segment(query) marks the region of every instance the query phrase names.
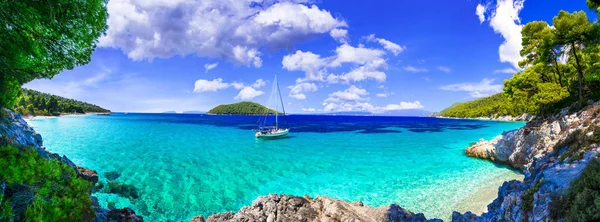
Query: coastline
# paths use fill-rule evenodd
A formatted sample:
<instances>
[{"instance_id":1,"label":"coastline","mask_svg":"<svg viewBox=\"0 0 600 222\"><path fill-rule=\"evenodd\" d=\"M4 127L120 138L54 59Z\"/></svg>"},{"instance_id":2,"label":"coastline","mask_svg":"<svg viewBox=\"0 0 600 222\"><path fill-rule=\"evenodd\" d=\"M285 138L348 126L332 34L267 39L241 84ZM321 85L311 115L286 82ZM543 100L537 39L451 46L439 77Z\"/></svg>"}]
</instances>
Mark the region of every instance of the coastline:
<instances>
[{"instance_id":1,"label":"coastline","mask_svg":"<svg viewBox=\"0 0 600 222\"><path fill-rule=\"evenodd\" d=\"M433 116L434 118L451 119L473 120L493 121L508 122L528 122L534 119L536 117L535 116L527 114L522 114L524 115L516 117L512 116L508 116L492 117L455 117L437 116Z\"/></svg>"},{"instance_id":2,"label":"coastline","mask_svg":"<svg viewBox=\"0 0 600 222\"><path fill-rule=\"evenodd\" d=\"M80 114L82 113L77 113L61 114L57 116L41 116L43 115L33 116L30 115L21 117L25 120L30 120L49 119L62 117L77 116L79 116L98 115L99 114L107 114L109 113L95 112L88 112L90 113L86 113Z\"/></svg>"}]
</instances>

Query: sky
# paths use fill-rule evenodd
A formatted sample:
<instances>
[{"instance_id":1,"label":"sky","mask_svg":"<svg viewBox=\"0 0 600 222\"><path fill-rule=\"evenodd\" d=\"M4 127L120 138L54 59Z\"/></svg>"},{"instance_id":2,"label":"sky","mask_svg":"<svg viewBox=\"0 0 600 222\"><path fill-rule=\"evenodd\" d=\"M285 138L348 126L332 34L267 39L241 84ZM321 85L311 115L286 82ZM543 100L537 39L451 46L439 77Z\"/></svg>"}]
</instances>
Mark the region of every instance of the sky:
<instances>
[{"instance_id":1,"label":"sky","mask_svg":"<svg viewBox=\"0 0 600 222\"><path fill-rule=\"evenodd\" d=\"M502 83L520 69L516 63L520 60L521 38L520 29L526 22L541 20L551 23L552 19L561 9L571 12L585 9L591 19L595 19L583 0L480 0L392 1L374 0L366 1L346 0L261 0L110 0L107 5L109 16L107 34L99 38L98 45L89 64L64 71L50 80L42 79L27 83L24 87L92 103L119 112L207 111L216 105L244 101L266 103L271 94L273 80L277 74L286 111L293 113L311 113L353 111L364 111L376 113L417 109L438 112L454 103L483 97L502 91Z\"/></svg>"}]
</instances>

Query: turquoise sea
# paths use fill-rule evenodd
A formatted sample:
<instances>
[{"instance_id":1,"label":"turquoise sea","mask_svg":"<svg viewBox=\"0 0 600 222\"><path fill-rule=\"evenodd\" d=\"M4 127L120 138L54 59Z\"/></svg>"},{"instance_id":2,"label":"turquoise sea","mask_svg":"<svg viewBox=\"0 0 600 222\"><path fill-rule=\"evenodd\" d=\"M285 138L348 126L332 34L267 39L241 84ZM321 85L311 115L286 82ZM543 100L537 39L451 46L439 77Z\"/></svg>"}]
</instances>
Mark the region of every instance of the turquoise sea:
<instances>
[{"instance_id":1,"label":"turquoise sea","mask_svg":"<svg viewBox=\"0 0 600 222\"><path fill-rule=\"evenodd\" d=\"M481 211L492 200L503 181L523 177L519 173L484 160L465 157L464 150L470 143L480 138L491 139L504 131L521 127L524 123L408 117L338 116L288 115L288 126L292 129L289 138L276 140L255 140L252 130L259 118L255 116L222 116L191 114L116 114L109 116L91 115L29 120L30 124L43 135L44 143L48 150L67 156L75 163L98 171L102 181L106 184L105 172L116 171L122 174L114 181L132 185L138 189L139 198L126 197L105 191L95 192L102 206L129 207L145 217L146 221L187 220L196 215L238 210L245 205L249 205L256 197L272 193L315 196L324 195L349 201L360 201L371 206L383 206L395 203L414 212L424 212L426 217L448 218L453 210L465 210Z\"/></svg>"}]
</instances>

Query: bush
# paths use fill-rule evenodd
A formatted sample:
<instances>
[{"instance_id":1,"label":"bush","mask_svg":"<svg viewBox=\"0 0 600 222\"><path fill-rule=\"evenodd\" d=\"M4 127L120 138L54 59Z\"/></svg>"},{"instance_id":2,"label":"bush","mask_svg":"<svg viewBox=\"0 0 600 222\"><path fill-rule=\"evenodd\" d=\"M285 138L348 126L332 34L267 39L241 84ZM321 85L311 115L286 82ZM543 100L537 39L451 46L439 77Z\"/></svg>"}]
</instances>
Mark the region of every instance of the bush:
<instances>
[{"instance_id":1,"label":"bush","mask_svg":"<svg viewBox=\"0 0 600 222\"><path fill-rule=\"evenodd\" d=\"M21 86L17 79L13 77L8 75L3 74L1 75L0 76L0 107L5 107L11 109L16 105L17 100L19 93L20 88Z\"/></svg>"},{"instance_id":2,"label":"bush","mask_svg":"<svg viewBox=\"0 0 600 222\"><path fill-rule=\"evenodd\" d=\"M0 221L8 220L25 221L86 221L94 217L90 195L91 183L78 177L73 168L56 160L42 159L33 148L27 148L21 151L13 146L5 146L0 148L0 186L5 187L0 198Z\"/></svg>"},{"instance_id":3,"label":"bush","mask_svg":"<svg viewBox=\"0 0 600 222\"><path fill-rule=\"evenodd\" d=\"M568 208L566 211L566 217L567 221L596 221L600 220L600 161L593 159L583 171L580 177L572 182L570 192L567 197L567 204Z\"/></svg>"}]
</instances>

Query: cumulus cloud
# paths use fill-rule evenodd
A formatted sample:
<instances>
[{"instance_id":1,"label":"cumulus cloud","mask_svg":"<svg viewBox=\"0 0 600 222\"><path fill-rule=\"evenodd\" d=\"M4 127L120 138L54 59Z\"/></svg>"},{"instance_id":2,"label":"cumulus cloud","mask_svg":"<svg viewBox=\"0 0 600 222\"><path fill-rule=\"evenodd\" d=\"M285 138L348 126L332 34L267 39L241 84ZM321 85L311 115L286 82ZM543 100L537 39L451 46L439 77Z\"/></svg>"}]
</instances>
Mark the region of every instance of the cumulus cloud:
<instances>
[{"instance_id":1,"label":"cumulus cloud","mask_svg":"<svg viewBox=\"0 0 600 222\"><path fill-rule=\"evenodd\" d=\"M331 37L340 42L345 43L348 41L348 31L345 29L341 29L337 28L330 31L330 33Z\"/></svg>"},{"instance_id":2,"label":"cumulus cloud","mask_svg":"<svg viewBox=\"0 0 600 222\"><path fill-rule=\"evenodd\" d=\"M284 56L282 62L283 68L289 71L304 71L306 74L306 80L313 80L318 81L324 79L324 70L322 70L327 64L329 59L323 58L319 55L311 52L305 52L298 50L293 54Z\"/></svg>"},{"instance_id":3,"label":"cumulus cloud","mask_svg":"<svg viewBox=\"0 0 600 222\"><path fill-rule=\"evenodd\" d=\"M262 79L257 79L252 85L253 88L260 88L266 85L267 81L266 81Z\"/></svg>"},{"instance_id":4,"label":"cumulus cloud","mask_svg":"<svg viewBox=\"0 0 600 222\"><path fill-rule=\"evenodd\" d=\"M476 13L479 17L480 21L485 21L484 13L488 13L487 10L490 10L488 20L495 33L502 35L505 41L499 46L499 55L500 61L509 63L516 69L520 69L517 62L523 59L520 55L522 37L521 32L522 25L519 16L519 14L523 8L524 0L497 0L495 7L485 7L479 4L476 9Z\"/></svg>"},{"instance_id":5,"label":"cumulus cloud","mask_svg":"<svg viewBox=\"0 0 600 222\"><path fill-rule=\"evenodd\" d=\"M313 92L317 91L317 87L316 84L312 83L303 82L301 83L297 83L296 85L287 87L291 90L290 91L289 96L298 100L305 100L306 98L306 94L305 96L304 92Z\"/></svg>"},{"instance_id":6,"label":"cumulus cloud","mask_svg":"<svg viewBox=\"0 0 600 222\"><path fill-rule=\"evenodd\" d=\"M160 58L167 58L178 55L196 55L202 57L221 58L248 66L260 67L262 62L260 49L267 49L290 48L296 43L316 34L326 34L335 29L346 27L346 22L331 15L331 13L305 1L266 1L259 4L252 1L231 1L209 0L205 1L159 0L152 1L140 0L110 0L107 7L110 16L107 21L109 28L106 34L99 39L99 47L111 47L120 49L132 59L137 60Z\"/></svg>"},{"instance_id":7,"label":"cumulus cloud","mask_svg":"<svg viewBox=\"0 0 600 222\"><path fill-rule=\"evenodd\" d=\"M416 101L412 102L401 102L398 104L390 104L385 107L385 111L395 111L399 110L416 109L423 109L424 107L419 101Z\"/></svg>"},{"instance_id":8,"label":"cumulus cloud","mask_svg":"<svg viewBox=\"0 0 600 222\"><path fill-rule=\"evenodd\" d=\"M240 82L234 82L230 84L232 85L230 86L234 87L234 88L239 90L245 87L245 84Z\"/></svg>"},{"instance_id":9,"label":"cumulus cloud","mask_svg":"<svg viewBox=\"0 0 600 222\"><path fill-rule=\"evenodd\" d=\"M438 69L439 70L443 72L450 73L452 70L448 67L443 66L439 66Z\"/></svg>"},{"instance_id":10,"label":"cumulus cloud","mask_svg":"<svg viewBox=\"0 0 600 222\"><path fill-rule=\"evenodd\" d=\"M352 84L349 88L343 91L337 91L330 94L328 98L323 102L326 103L331 103L343 101L364 101L369 99L365 97L363 97L368 95L369 94L366 89L359 88L353 85Z\"/></svg>"},{"instance_id":11,"label":"cumulus cloud","mask_svg":"<svg viewBox=\"0 0 600 222\"><path fill-rule=\"evenodd\" d=\"M362 81L368 79L373 79L379 82L385 82L386 78L385 72L379 70L383 68L387 68L386 60L380 58L371 61L361 66L352 69L350 72L339 75L332 74L328 75L327 80L328 83L345 83Z\"/></svg>"},{"instance_id":12,"label":"cumulus cloud","mask_svg":"<svg viewBox=\"0 0 600 222\"><path fill-rule=\"evenodd\" d=\"M362 111L374 113L383 113L391 111L405 110L414 109L423 109L424 107L418 100L413 102L401 102L397 104L390 104L383 106L375 106L370 103L366 102L353 102L331 103L324 103L323 111L328 112L341 112L358 111Z\"/></svg>"},{"instance_id":13,"label":"cumulus cloud","mask_svg":"<svg viewBox=\"0 0 600 222\"><path fill-rule=\"evenodd\" d=\"M229 88L230 84L223 82L222 78L216 78L218 79L210 80L212 81L201 79L197 80L194 85L194 89L193 91L198 93L205 92L215 92L219 90Z\"/></svg>"},{"instance_id":14,"label":"cumulus cloud","mask_svg":"<svg viewBox=\"0 0 600 222\"><path fill-rule=\"evenodd\" d=\"M321 111L314 108L309 108L311 107L307 108L302 108L303 111L308 112L314 112Z\"/></svg>"},{"instance_id":15,"label":"cumulus cloud","mask_svg":"<svg viewBox=\"0 0 600 222\"><path fill-rule=\"evenodd\" d=\"M490 79L484 78L481 82L477 83L461 83L448 85L440 87L442 90L453 91L461 91L468 92L471 97L478 98L488 96L492 94L497 93L502 91L503 85L501 84L492 84L494 81L494 79Z\"/></svg>"},{"instance_id":16,"label":"cumulus cloud","mask_svg":"<svg viewBox=\"0 0 600 222\"><path fill-rule=\"evenodd\" d=\"M478 16L480 23L480 24L484 22L485 20L485 16L484 14L486 10L486 7L484 5L478 4L476 8L476 15Z\"/></svg>"},{"instance_id":17,"label":"cumulus cloud","mask_svg":"<svg viewBox=\"0 0 600 222\"><path fill-rule=\"evenodd\" d=\"M385 54L385 52L381 50L377 49L361 47L354 47L348 44L344 44L336 48L335 52L336 52L335 58L333 60L329 65L332 67L337 67L344 63L361 64L365 64L372 61L377 59L381 59Z\"/></svg>"},{"instance_id":18,"label":"cumulus cloud","mask_svg":"<svg viewBox=\"0 0 600 222\"><path fill-rule=\"evenodd\" d=\"M406 66L402 68L406 71L417 73L424 72L428 72L428 70L424 68L419 68L412 66L408 65L410 66Z\"/></svg>"},{"instance_id":19,"label":"cumulus cloud","mask_svg":"<svg viewBox=\"0 0 600 222\"><path fill-rule=\"evenodd\" d=\"M256 89L249 86L246 86L242 88L236 97L234 97L234 99L241 100L251 100L256 97L261 95L265 93L264 92Z\"/></svg>"},{"instance_id":20,"label":"cumulus cloud","mask_svg":"<svg viewBox=\"0 0 600 222\"><path fill-rule=\"evenodd\" d=\"M208 71L213 69L217 67L218 63L214 63L210 64L206 64L204 65L205 71L206 74Z\"/></svg>"},{"instance_id":21,"label":"cumulus cloud","mask_svg":"<svg viewBox=\"0 0 600 222\"><path fill-rule=\"evenodd\" d=\"M407 47L399 45L388 40L381 38L376 38L374 34L372 34L364 38L370 42L377 42L385 49L391 52L396 56L400 53L407 49L405 48Z\"/></svg>"}]
</instances>

